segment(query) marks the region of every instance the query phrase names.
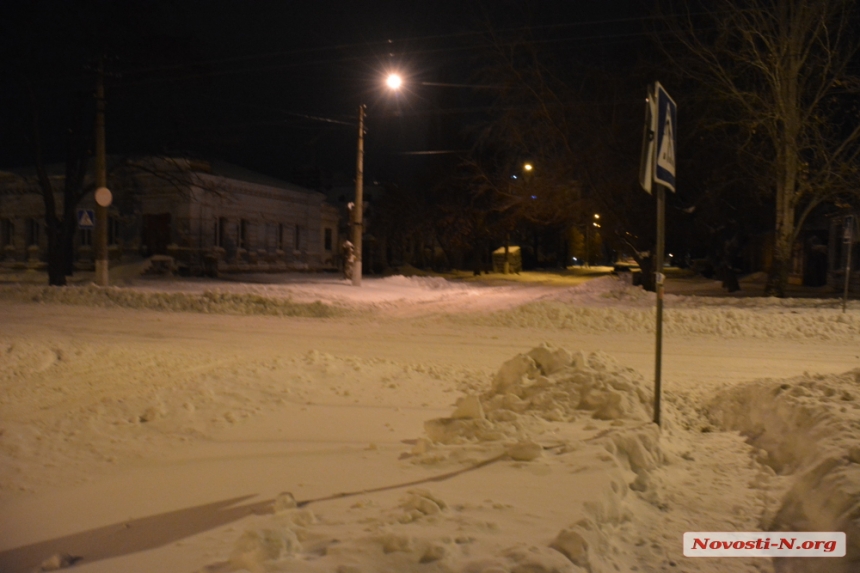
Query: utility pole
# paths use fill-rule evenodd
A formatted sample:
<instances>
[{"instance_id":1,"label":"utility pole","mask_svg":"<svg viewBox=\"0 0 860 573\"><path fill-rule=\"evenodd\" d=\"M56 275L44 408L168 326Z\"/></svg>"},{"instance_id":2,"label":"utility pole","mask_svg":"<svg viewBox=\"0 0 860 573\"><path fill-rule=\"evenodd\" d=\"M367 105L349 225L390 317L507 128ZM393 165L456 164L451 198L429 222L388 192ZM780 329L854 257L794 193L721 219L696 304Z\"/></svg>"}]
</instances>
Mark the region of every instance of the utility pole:
<instances>
[{"instance_id":1,"label":"utility pole","mask_svg":"<svg viewBox=\"0 0 860 573\"><path fill-rule=\"evenodd\" d=\"M585 227L585 268L590 268L590 220Z\"/></svg>"},{"instance_id":2,"label":"utility pole","mask_svg":"<svg viewBox=\"0 0 860 573\"><path fill-rule=\"evenodd\" d=\"M97 204L95 208L96 219L95 224L96 237L95 248L95 283L100 286L108 286L109 282L107 238L108 240L108 215L107 208L111 203L110 193L107 188L106 169L105 126L104 66L104 59L102 58L99 63L97 76L96 91L95 146L95 179L96 187L95 198Z\"/></svg>"},{"instance_id":3,"label":"utility pole","mask_svg":"<svg viewBox=\"0 0 860 573\"><path fill-rule=\"evenodd\" d=\"M364 136L365 131L364 126L366 106L362 104L359 108L358 139L357 145L355 205L353 211L353 241L355 252L355 261L353 270L352 281L353 286L361 286L362 272L362 244L363 222L363 182Z\"/></svg>"}]
</instances>

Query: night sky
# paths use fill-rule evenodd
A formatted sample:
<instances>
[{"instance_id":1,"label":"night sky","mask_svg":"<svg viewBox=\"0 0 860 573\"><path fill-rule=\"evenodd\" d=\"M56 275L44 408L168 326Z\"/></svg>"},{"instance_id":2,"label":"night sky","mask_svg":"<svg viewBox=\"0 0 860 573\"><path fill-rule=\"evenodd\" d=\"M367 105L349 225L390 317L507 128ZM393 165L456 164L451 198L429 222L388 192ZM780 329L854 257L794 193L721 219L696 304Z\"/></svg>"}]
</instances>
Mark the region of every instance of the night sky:
<instances>
[{"instance_id":1,"label":"night sky","mask_svg":"<svg viewBox=\"0 0 860 573\"><path fill-rule=\"evenodd\" d=\"M542 1L536 2L421 0L397 1L267 1L145 0L130 2L36 0L4 3L3 36L2 133L0 137L0 169L33 165L33 110L37 111L41 145L47 162L63 162L68 130L91 122L94 71L100 53L107 55L107 145L109 154L167 153L227 161L280 178L295 179L298 172L314 169L354 177L357 109L360 102L368 106L366 178L407 184L425 178L456 161L456 154L425 155L413 153L464 149L470 146L470 130L486 121L493 95L485 90L423 85L427 83L478 85L486 62L490 37L504 41L525 35L553 49L557 57L609 67L622 66L643 35L642 17L649 8L636 0L609 2ZM408 83L400 93L390 93L382 83L389 70L401 71Z\"/></svg>"}]
</instances>

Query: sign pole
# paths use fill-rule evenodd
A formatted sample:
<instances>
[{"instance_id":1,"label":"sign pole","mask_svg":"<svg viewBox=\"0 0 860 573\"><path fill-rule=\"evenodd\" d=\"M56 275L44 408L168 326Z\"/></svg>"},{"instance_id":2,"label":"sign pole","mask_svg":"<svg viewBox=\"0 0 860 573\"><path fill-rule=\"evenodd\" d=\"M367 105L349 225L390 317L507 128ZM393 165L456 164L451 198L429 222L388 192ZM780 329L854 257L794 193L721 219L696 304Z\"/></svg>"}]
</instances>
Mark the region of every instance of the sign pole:
<instances>
[{"instance_id":1,"label":"sign pole","mask_svg":"<svg viewBox=\"0 0 860 573\"><path fill-rule=\"evenodd\" d=\"M640 184L646 192L656 194L657 209L656 242L654 257L654 281L656 297L656 310L655 377L653 422L661 426L661 403L662 385L661 380L664 289L665 209L665 193L667 188L674 193L676 189L676 142L677 108L675 103L658 81L648 87L639 178Z\"/></svg>"},{"instance_id":2,"label":"sign pole","mask_svg":"<svg viewBox=\"0 0 860 573\"><path fill-rule=\"evenodd\" d=\"M655 183L657 204L657 240L655 262L656 321L655 368L654 413L654 423L661 426L661 382L663 311L664 287L664 276L663 272L665 240L665 186Z\"/></svg>"}]
</instances>

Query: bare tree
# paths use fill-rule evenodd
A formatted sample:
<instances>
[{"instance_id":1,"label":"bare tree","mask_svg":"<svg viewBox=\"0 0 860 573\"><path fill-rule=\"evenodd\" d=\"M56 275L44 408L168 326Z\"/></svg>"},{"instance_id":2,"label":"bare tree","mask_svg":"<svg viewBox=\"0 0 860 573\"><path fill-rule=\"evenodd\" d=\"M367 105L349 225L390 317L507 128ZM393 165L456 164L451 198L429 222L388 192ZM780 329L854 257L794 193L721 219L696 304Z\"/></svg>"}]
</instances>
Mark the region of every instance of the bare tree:
<instances>
[{"instance_id":1,"label":"bare tree","mask_svg":"<svg viewBox=\"0 0 860 573\"><path fill-rule=\"evenodd\" d=\"M35 101L35 97L31 97L32 107L32 130L29 142L33 154L36 173L36 185L44 201L46 231L48 242L47 260L48 284L54 286L66 286L66 277L73 274L73 254L74 236L77 229L76 209L83 197L95 190L93 181L86 181L87 168L89 160L88 145L90 141L84 118L86 114L81 114L81 125L76 129L69 129L67 133L67 155L65 175L62 179L62 195L61 204L58 209L55 193L55 183L51 180L43 156L40 133L38 106Z\"/></svg>"},{"instance_id":2,"label":"bare tree","mask_svg":"<svg viewBox=\"0 0 860 573\"><path fill-rule=\"evenodd\" d=\"M856 74L859 43L856 3L851 0L726 0L719 2L705 2L680 9L669 4L669 13L681 12L662 20L670 33L664 37L664 48L679 69L706 88L724 112L714 125L734 132L739 149L754 167L750 175L771 190L775 207L774 257L766 285L766 294L780 296L785 294L792 254L792 247L806 218L817 206L857 191L860 144L860 123L854 98L860 91L860 79Z\"/></svg>"}]
</instances>

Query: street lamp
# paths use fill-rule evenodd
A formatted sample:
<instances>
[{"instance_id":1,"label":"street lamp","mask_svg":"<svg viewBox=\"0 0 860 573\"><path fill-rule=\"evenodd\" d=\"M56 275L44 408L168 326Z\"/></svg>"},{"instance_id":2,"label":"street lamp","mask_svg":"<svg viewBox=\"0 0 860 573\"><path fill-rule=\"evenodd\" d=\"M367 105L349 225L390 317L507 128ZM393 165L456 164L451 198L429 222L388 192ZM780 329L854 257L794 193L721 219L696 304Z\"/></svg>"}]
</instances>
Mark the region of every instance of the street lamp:
<instances>
[{"instance_id":1,"label":"street lamp","mask_svg":"<svg viewBox=\"0 0 860 573\"><path fill-rule=\"evenodd\" d=\"M586 224L586 251L585 264L586 268L590 268L590 230L591 226L598 228L600 228L600 225L597 221L601 218L599 214L594 214L593 219L590 224Z\"/></svg>"},{"instance_id":2,"label":"street lamp","mask_svg":"<svg viewBox=\"0 0 860 573\"><path fill-rule=\"evenodd\" d=\"M352 286L361 286L362 274L362 245L363 223L363 179L364 145L366 106L362 103L359 107L358 133L356 167L356 180L355 201L353 219L353 242L355 254L354 266L352 270ZM399 89L402 85L402 79L400 75L393 73L386 78L386 85L393 90Z\"/></svg>"},{"instance_id":3,"label":"street lamp","mask_svg":"<svg viewBox=\"0 0 860 573\"><path fill-rule=\"evenodd\" d=\"M402 85L403 81L401 75L394 73L392 73L387 76L386 83L390 89L395 90L399 89Z\"/></svg>"}]
</instances>

